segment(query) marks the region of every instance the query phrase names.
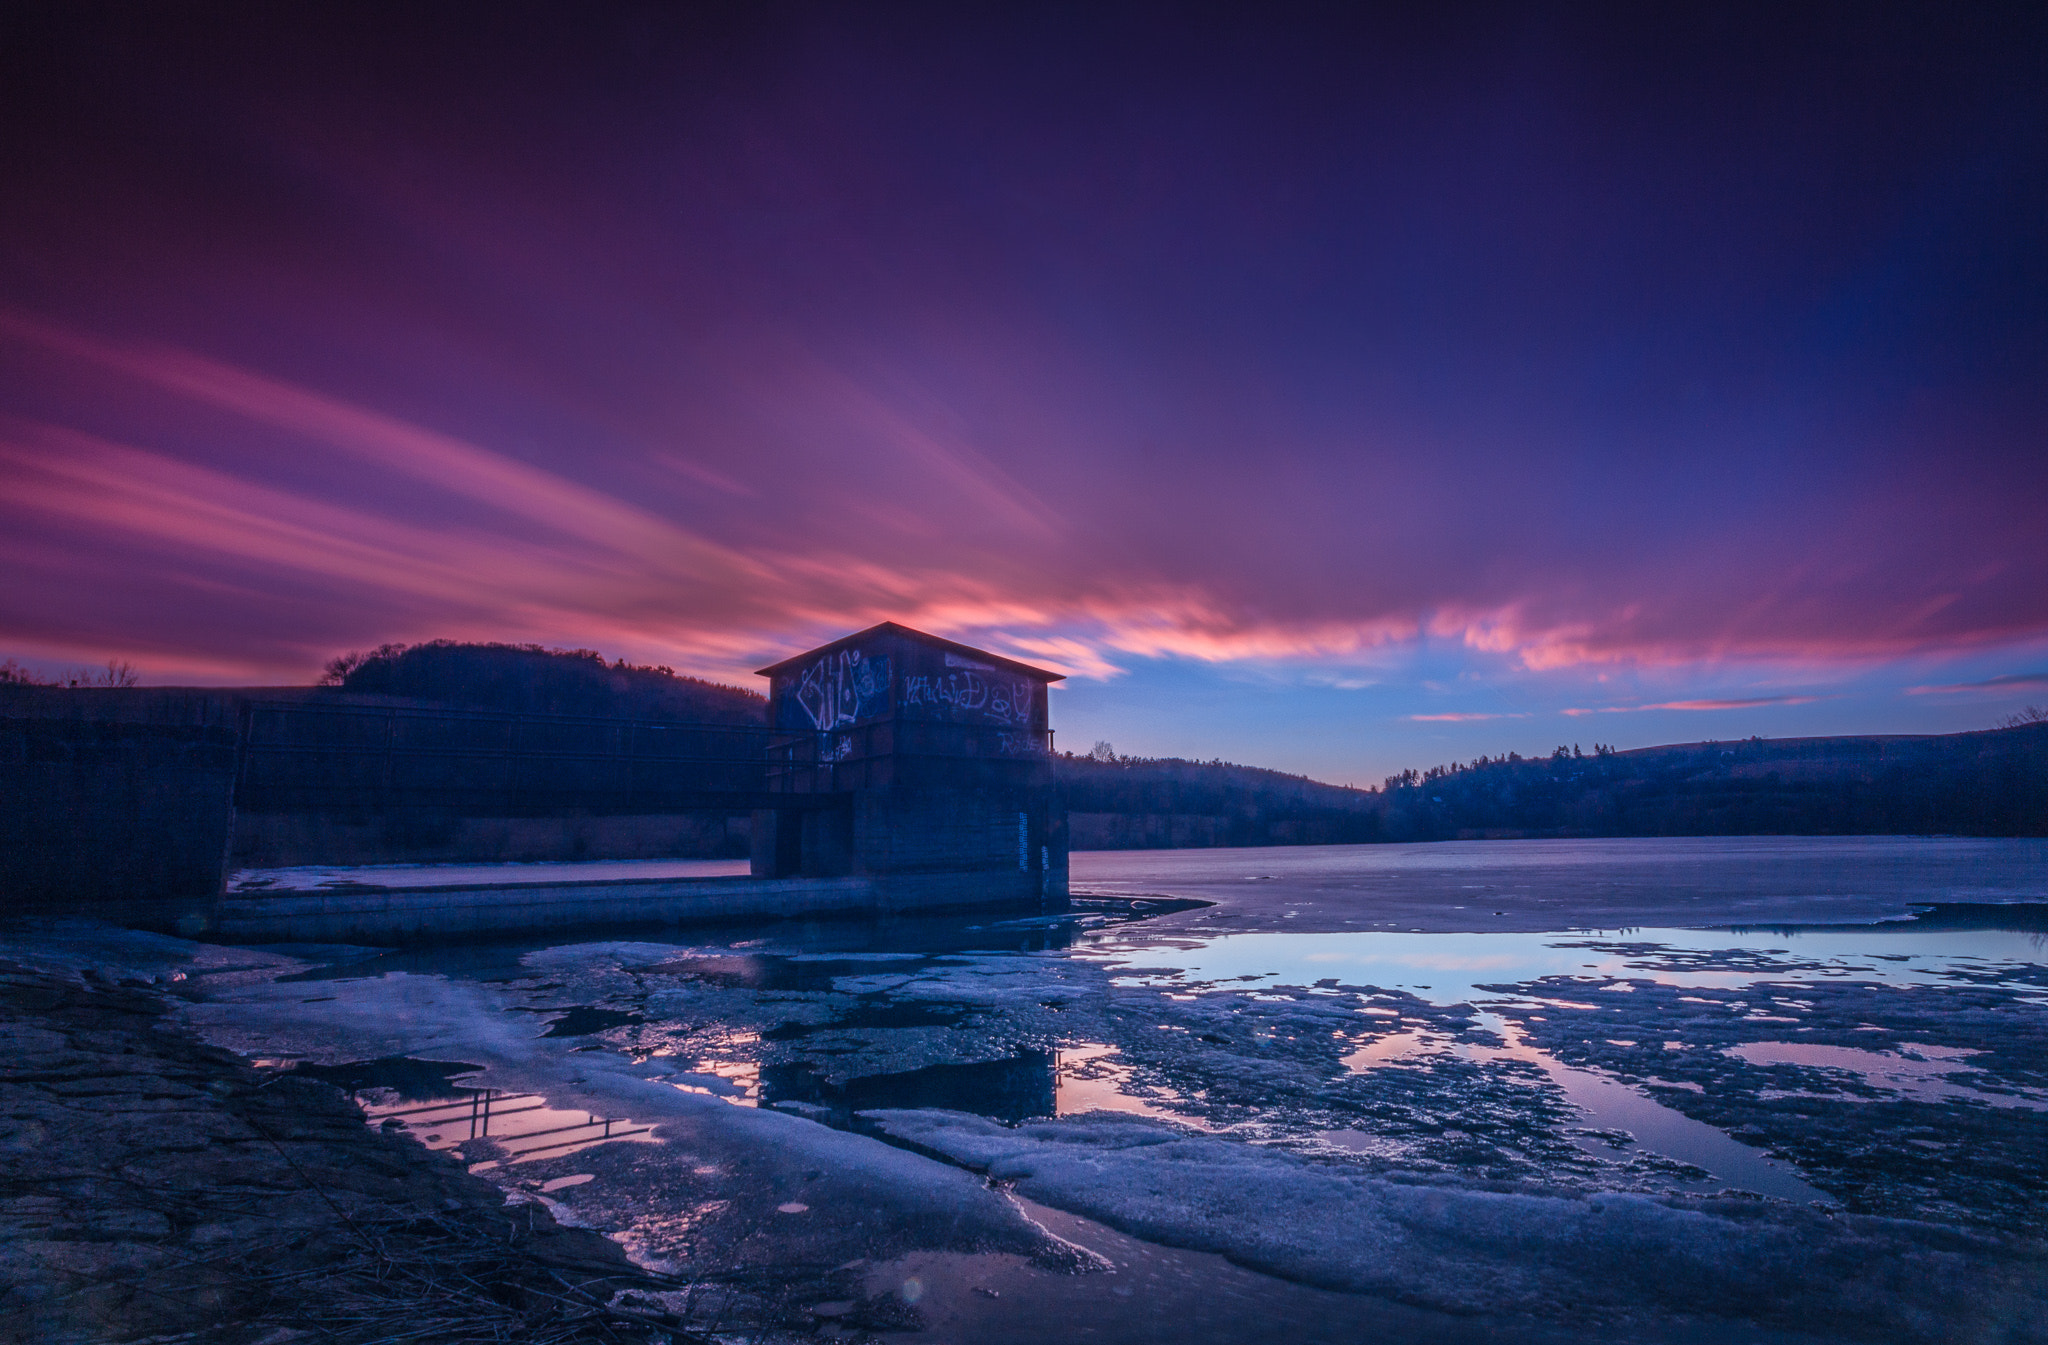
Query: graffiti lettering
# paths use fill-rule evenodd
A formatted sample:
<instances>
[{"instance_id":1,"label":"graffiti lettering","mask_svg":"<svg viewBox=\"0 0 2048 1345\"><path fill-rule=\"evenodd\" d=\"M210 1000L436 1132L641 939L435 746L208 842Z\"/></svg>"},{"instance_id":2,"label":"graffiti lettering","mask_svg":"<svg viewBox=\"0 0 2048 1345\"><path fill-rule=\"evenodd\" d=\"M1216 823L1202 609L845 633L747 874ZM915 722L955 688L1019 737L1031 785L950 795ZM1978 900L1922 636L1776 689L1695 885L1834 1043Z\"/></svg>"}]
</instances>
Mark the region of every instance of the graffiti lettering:
<instances>
[{"instance_id":1,"label":"graffiti lettering","mask_svg":"<svg viewBox=\"0 0 2048 1345\"><path fill-rule=\"evenodd\" d=\"M1029 725L1033 704L1032 685L1028 680L1007 678L964 670L956 670L939 677L922 675L906 677L903 687L903 702L906 707L924 705L946 708L962 718L979 719L1004 724Z\"/></svg>"},{"instance_id":2,"label":"graffiti lettering","mask_svg":"<svg viewBox=\"0 0 2048 1345\"><path fill-rule=\"evenodd\" d=\"M886 713L889 705L890 666L887 656L866 657L860 650L841 650L805 667L797 675L793 696L815 729L825 730Z\"/></svg>"}]
</instances>

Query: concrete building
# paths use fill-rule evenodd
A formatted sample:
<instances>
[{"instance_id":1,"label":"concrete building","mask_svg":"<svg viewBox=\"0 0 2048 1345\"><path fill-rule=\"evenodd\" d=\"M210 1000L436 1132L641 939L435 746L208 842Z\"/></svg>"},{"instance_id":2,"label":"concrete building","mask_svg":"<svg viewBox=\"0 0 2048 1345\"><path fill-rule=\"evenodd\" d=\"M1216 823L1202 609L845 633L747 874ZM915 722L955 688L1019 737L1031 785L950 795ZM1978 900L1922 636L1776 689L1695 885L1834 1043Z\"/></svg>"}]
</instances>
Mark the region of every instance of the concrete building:
<instances>
[{"instance_id":1,"label":"concrete building","mask_svg":"<svg viewBox=\"0 0 2048 1345\"><path fill-rule=\"evenodd\" d=\"M752 828L752 872L759 878L864 876L873 884L882 909L899 910L1065 898L1068 878L1066 820L1051 779L1048 686L1062 675L892 623L884 623L760 670L770 680L768 789L788 802L755 813Z\"/></svg>"}]
</instances>

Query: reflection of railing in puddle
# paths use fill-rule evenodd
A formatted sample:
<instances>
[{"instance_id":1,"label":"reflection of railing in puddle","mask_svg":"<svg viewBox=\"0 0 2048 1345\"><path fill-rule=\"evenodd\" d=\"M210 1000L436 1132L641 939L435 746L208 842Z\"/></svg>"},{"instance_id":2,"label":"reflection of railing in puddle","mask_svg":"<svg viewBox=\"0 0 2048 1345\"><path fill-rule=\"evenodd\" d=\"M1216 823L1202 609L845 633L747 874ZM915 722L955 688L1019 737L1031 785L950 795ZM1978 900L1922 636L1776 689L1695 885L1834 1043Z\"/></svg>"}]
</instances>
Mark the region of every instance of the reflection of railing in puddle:
<instances>
[{"instance_id":1,"label":"reflection of railing in puddle","mask_svg":"<svg viewBox=\"0 0 2048 1345\"><path fill-rule=\"evenodd\" d=\"M532 1158L563 1155L604 1142L628 1139L644 1143L656 1143L652 1125L634 1126L630 1119L602 1117L589 1112L552 1108L542 1096L484 1089L451 1101L435 1103L366 1104L365 1110L372 1123L395 1119L431 1150L454 1150L460 1145L489 1140L504 1161L517 1162Z\"/></svg>"}]
</instances>

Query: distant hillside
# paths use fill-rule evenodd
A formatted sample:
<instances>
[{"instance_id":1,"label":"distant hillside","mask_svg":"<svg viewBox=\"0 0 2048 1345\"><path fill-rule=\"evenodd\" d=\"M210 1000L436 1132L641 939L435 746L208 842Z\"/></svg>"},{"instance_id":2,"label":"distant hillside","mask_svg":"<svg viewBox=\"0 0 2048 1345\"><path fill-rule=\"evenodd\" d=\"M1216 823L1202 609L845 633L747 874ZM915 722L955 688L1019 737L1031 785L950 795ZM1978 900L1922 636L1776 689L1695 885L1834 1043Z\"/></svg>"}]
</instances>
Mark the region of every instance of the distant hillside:
<instances>
[{"instance_id":1,"label":"distant hillside","mask_svg":"<svg viewBox=\"0 0 2048 1345\"><path fill-rule=\"evenodd\" d=\"M1334 786L1275 771L1225 763L1105 756L1056 756L1053 766L1069 807L1070 844L1077 849L1107 849L1366 842L1384 839L1378 792Z\"/></svg>"},{"instance_id":2,"label":"distant hillside","mask_svg":"<svg viewBox=\"0 0 2048 1345\"><path fill-rule=\"evenodd\" d=\"M2048 837L2048 723L1953 735L1748 740L1670 745L1629 751L1560 749L1549 757L1481 759L1392 776L1380 790L1345 788L1275 771L1226 763L1120 757L1109 751L1054 757L1054 772L1069 809L1071 843L1076 849L1348 843L1483 838L1767 834L1927 833ZM346 656L331 664L324 684L347 691L508 712L746 724L765 722L765 700L756 692L677 675L670 669L607 662L593 651L438 641Z\"/></svg>"},{"instance_id":3,"label":"distant hillside","mask_svg":"<svg viewBox=\"0 0 2048 1345\"><path fill-rule=\"evenodd\" d=\"M757 692L680 675L668 668L609 663L592 650L551 650L540 646L438 641L415 645L387 645L365 654L348 653L330 663L322 683L348 692L402 697L458 707L525 713L743 724L765 723L765 698Z\"/></svg>"},{"instance_id":4,"label":"distant hillside","mask_svg":"<svg viewBox=\"0 0 2048 1345\"><path fill-rule=\"evenodd\" d=\"M1928 834L2048 836L2048 723L1953 735L1767 739L1670 745L1623 752L1600 748L1590 757L1562 747L1548 758L1481 760L1392 777L1382 793L1384 836L1390 840L1433 840L1465 837L1616 836L1761 834Z\"/></svg>"},{"instance_id":5,"label":"distant hillside","mask_svg":"<svg viewBox=\"0 0 2048 1345\"><path fill-rule=\"evenodd\" d=\"M1851 737L1701 742L1586 755L1567 747L1543 758L1502 757L1401 773L1376 790L1349 789L1277 772L1217 762L1085 756L1056 757L1055 770L1067 796L1074 849L1109 849L1504 838L1775 834L1931 834L2048 837L2048 723L1980 732L1932 736Z\"/></svg>"}]
</instances>

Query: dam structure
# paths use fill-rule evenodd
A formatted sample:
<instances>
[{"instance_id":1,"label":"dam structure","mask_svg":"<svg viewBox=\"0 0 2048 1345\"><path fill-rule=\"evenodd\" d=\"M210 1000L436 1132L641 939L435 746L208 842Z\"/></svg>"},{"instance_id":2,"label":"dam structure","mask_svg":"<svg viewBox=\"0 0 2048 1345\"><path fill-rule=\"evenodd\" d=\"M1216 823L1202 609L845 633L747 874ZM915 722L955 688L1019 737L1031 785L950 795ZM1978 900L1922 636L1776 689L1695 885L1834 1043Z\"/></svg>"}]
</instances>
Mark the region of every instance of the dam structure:
<instances>
[{"instance_id":1,"label":"dam structure","mask_svg":"<svg viewBox=\"0 0 2048 1345\"><path fill-rule=\"evenodd\" d=\"M139 927L228 941L387 944L694 922L1063 907L1067 893L1067 815L1051 776L1048 686L1061 675L887 622L769 667L768 722L704 723L497 712L314 688L0 688L0 896L13 913L92 916ZM750 852L746 872L693 877L707 865L659 861L710 845Z\"/></svg>"}]
</instances>

